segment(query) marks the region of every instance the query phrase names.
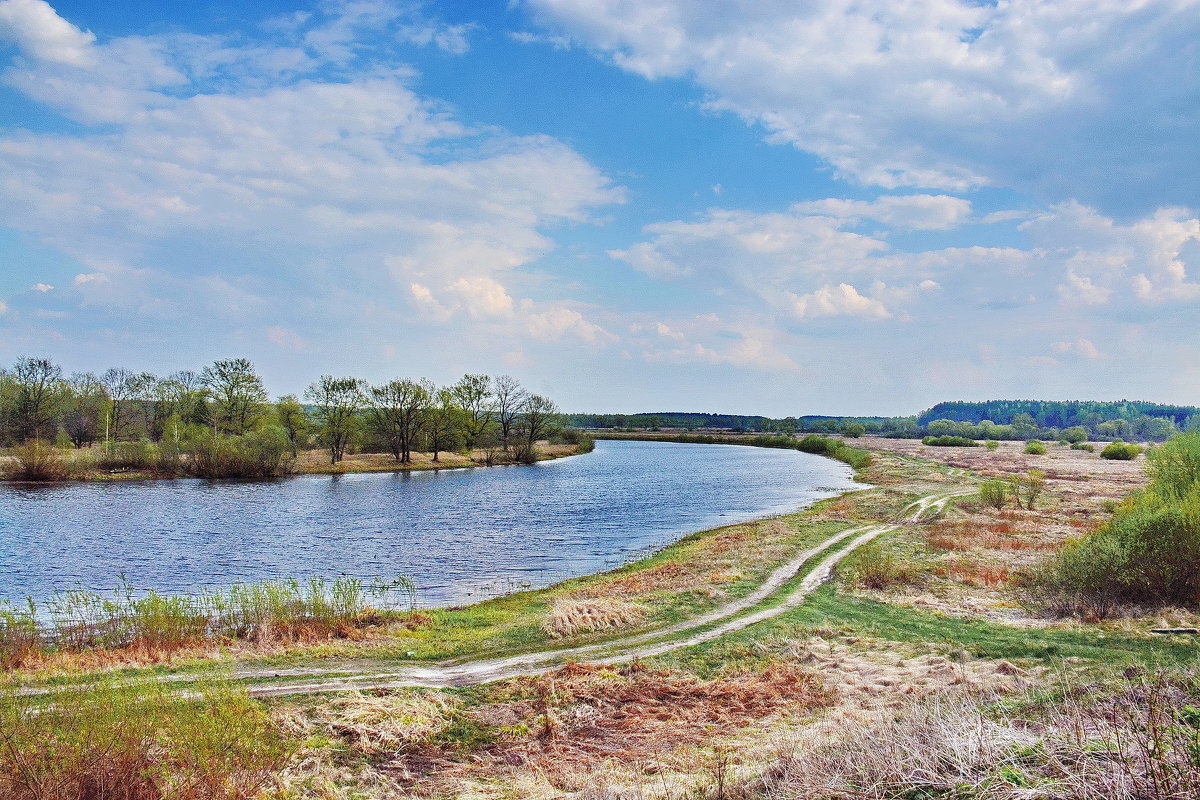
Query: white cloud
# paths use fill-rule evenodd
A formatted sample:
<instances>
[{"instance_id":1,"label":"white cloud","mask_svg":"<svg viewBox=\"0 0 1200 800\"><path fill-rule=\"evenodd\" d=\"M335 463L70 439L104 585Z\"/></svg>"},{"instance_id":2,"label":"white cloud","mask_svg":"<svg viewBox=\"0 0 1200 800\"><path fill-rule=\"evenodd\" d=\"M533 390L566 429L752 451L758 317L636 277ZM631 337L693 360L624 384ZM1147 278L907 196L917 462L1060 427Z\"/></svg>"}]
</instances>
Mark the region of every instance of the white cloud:
<instances>
[{"instance_id":1,"label":"white cloud","mask_svg":"<svg viewBox=\"0 0 1200 800\"><path fill-rule=\"evenodd\" d=\"M792 211L804 214L825 215L846 220L868 219L875 220L896 228L916 230L948 230L959 226L970 217L972 206L968 200L947 195L919 195L881 196L872 201L830 199L794 204Z\"/></svg>"},{"instance_id":2,"label":"white cloud","mask_svg":"<svg viewBox=\"0 0 1200 800\"><path fill-rule=\"evenodd\" d=\"M0 316L6 313L8 309L7 305L4 301L0 301Z\"/></svg>"},{"instance_id":3,"label":"white cloud","mask_svg":"<svg viewBox=\"0 0 1200 800\"><path fill-rule=\"evenodd\" d=\"M525 329L528 334L539 340L550 342L559 342L570 339L576 339L593 346L601 346L617 341L616 337L598 325L589 321L579 312L570 308L559 306L540 311L534 309L531 303L525 309Z\"/></svg>"},{"instance_id":4,"label":"white cloud","mask_svg":"<svg viewBox=\"0 0 1200 800\"><path fill-rule=\"evenodd\" d=\"M52 291L55 287L49 284L39 282L34 284L31 288L33 290L42 293L46 293Z\"/></svg>"},{"instance_id":5,"label":"white cloud","mask_svg":"<svg viewBox=\"0 0 1200 800\"><path fill-rule=\"evenodd\" d=\"M805 295L791 295L792 312L800 319L841 316L851 316L872 319L886 319L893 316L880 301L863 295L854 286L844 283L840 283L835 286L825 286Z\"/></svg>"},{"instance_id":6,"label":"white cloud","mask_svg":"<svg viewBox=\"0 0 1200 800\"><path fill-rule=\"evenodd\" d=\"M252 312L321 323L326 307L366 306L363 318L381 326L410 303L432 318L448 320L459 312L480 321L512 316L515 302L506 288L513 270L540 258L555 246L542 229L561 222L588 223L597 208L624 200L624 192L569 146L546 136L512 136L498 129L471 130L441 105L410 90L411 71L387 57L373 63L364 30L380 29L454 50L465 29L422 28L408 7L366 0L331 6L335 13L276 21L282 40L250 42L177 34L95 42L95 68L26 63L11 69L5 78L34 98L67 109L77 120L105 123L103 128L62 135L16 132L0 137L0 211L7 223L94 267L73 279L95 309L107 306L179 323L200 312L235 321ZM331 61L349 64L335 82L310 71ZM579 339L601 339L584 321L569 325ZM558 327L552 313L540 329Z\"/></svg>"},{"instance_id":7,"label":"white cloud","mask_svg":"<svg viewBox=\"0 0 1200 800\"><path fill-rule=\"evenodd\" d=\"M1072 341L1062 341L1054 342L1051 346L1054 351L1063 354L1075 354L1087 360L1101 360L1109 358L1108 354L1100 351L1092 341L1086 338L1082 338Z\"/></svg>"},{"instance_id":8,"label":"white cloud","mask_svg":"<svg viewBox=\"0 0 1200 800\"><path fill-rule=\"evenodd\" d=\"M296 332L288 328L280 326L270 326L264 330L267 340L279 348L296 353L309 352L309 343Z\"/></svg>"},{"instance_id":9,"label":"white cloud","mask_svg":"<svg viewBox=\"0 0 1200 800\"><path fill-rule=\"evenodd\" d=\"M16 44L23 54L35 60L84 67L92 63L92 45L96 38L90 31L83 31L60 17L49 4L41 0L0 0L0 40L7 40Z\"/></svg>"},{"instance_id":10,"label":"white cloud","mask_svg":"<svg viewBox=\"0 0 1200 800\"><path fill-rule=\"evenodd\" d=\"M841 176L884 187L915 186L956 190L987 184L1035 188L1054 201L1065 197L1102 198L1121 205L1139 197L1143 206L1192 198L1200 172L1196 134L1200 110L1192 100L1200 82L1192 46L1200 36L1199 0L1150 0L1138 3L1084 0L983 3L960 0L917 2L822 0L804 3L722 3L681 0L525 0L543 26L610 57L620 67L648 78L689 77L709 94L708 107L731 112L765 129L770 140L789 143L827 159Z\"/></svg>"}]
</instances>

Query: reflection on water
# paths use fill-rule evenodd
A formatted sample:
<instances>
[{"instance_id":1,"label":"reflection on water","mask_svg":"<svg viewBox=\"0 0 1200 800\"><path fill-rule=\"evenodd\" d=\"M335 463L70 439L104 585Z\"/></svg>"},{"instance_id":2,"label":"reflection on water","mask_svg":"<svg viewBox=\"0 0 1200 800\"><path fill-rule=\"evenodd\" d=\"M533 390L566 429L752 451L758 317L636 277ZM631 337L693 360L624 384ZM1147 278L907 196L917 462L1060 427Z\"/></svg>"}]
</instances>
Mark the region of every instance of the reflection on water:
<instances>
[{"instance_id":1,"label":"reflection on water","mask_svg":"<svg viewBox=\"0 0 1200 800\"><path fill-rule=\"evenodd\" d=\"M789 511L855 486L845 464L804 453L736 446L599 441L593 454L529 466L413 473L300 477L270 482L217 482L188 479L159 482L0 487L0 599L43 598L55 590L74 587L111 589L121 573L136 587L178 592L268 578L350 575L366 577L409 575L419 587L419 601L426 605L460 603L616 566L694 530Z\"/></svg>"}]
</instances>

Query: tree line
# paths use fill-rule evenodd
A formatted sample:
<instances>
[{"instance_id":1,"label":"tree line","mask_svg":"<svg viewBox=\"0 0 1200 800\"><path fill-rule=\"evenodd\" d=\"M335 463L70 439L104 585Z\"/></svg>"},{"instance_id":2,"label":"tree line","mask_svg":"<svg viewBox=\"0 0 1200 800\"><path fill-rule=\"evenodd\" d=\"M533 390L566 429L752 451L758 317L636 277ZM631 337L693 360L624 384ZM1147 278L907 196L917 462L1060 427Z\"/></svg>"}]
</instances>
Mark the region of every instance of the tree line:
<instances>
[{"instance_id":1,"label":"tree line","mask_svg":"<svg viewBox=\"0 0 1200 800\"><path fill-rule=\"evenodd\" d=\"M198 371L184 370L164 376L122 368L68 375L49 358L24 357L0 372L0 445L11 447L31 444L100 451L108 467L116 461L146 461L137 454L152 452L159 467L185 465L194 472L211 473L239 472L239 462L255 462L255 472L278 473L287 460L314 446L327 447L334 465L355 449L390 453L399 464L411 463L413 452L432 452L434 462L446 451L484 450L487 460L533 461L535 443L558 429L559 412L552 400L527 390L514 377L469 374L444 387L424 379L398 378L376 385L355 377L321 376L301 396L285 395L272 403L253 364L246 358L218 360Z\"/></svg>"}]
</instances>

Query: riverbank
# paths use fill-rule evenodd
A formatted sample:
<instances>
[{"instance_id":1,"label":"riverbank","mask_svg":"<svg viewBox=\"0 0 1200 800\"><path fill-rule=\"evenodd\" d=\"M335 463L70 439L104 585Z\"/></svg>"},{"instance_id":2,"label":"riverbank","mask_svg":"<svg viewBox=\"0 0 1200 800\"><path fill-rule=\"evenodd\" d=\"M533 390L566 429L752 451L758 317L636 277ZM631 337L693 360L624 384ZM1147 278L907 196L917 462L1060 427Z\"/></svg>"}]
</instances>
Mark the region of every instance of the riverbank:
<instances>
[{"instance_id":1,"label":"riverbank","mask_svg":"<svg viewBox=\"0 0 1200 800\"><path fill-rule=\"evenodd\" d=\"M477 449L467 453L446 451L439 453L436 463L430 453L413 452L411 463L401 464L389 453L352 453L336 464L330 464L328 450L307 450L299 453L288 471L278 477L283 478L294 475L317 474L397 473L414 471L519 465L523 463L500 451ZM65 478L53 481L29 481L0 479L0 483L42 483L103 482L170 480L188 476L179 470L165 471L142 467L125 467L114 469L100 469L95 466L95 458L89 449L61 451L60 456L66 463ZM591 443L571 444L552 444L543 440L534 449L536 463L591 452ZM0 475L5 474L5 466L16 463L12 456L0 455Z\"/></svg>"},{"instance_id":2,"label":"riverbank","mask_svg":"<svg viewBox=\"0 0 1200 800\"><path fill-rule=\"evenodd\" d=\"M550 673L461 689L405 689L271 700L272 718L305 742L280 778L294 797L386 797L559 798L578 791L589 797L765 796L805 797L803 786L837 778L831 762L802 762L784 752L792 742L805 757L869 729L877 740L859 743L857 761L876 769L875 750L892 744L909 759L928 755L939 769L937 732L895 728L896 720L924 719L923 697L965 712L944 724L988 719L980 701L1031 715L1065 686L1090 685L1087 696L1101 698L1122 690L1120 671L1135 676L1144 665L1181 665L1195 660L1191 641L1149 636L1136 619L1101 625L1039 619L1014 602L990 566L1045 554L1069 535L1105 518L1107 501L1138 484L1136 469L1118 474L1078 453L1042 461L1015 451L994 453L995 462L964 463L985 454L895 448L871 442L875 459L858 477L876 486L826 500L803 512L696 533L641 561L617 570L461 608L438 610L417 630L382 631L373 639L266 653L225 649L221 660L245 686L272 687L298 681L320 685L353 675L382 677L415 667L613 642L681 624L753 594L781 564L839 533L893 522L919 497L960 495L924 525L901 525L847 556L834 583L819 590L805 603L697 645L669 650L626 666L564 666ZM1019 470L1046 465L1047 488L1036 509L985 508L969 495L987 472ZM1035 752L1010 770L1004 754L963 765L970 780L1015 787L1041 773ZM123 674L180 680L196 675L202 660ZM787 581L744 613L777 607L794 585ZM943 777L935 770L926 775L931 792ZM813 558L836 555L842 541Z\"/></svg>"}]
</instances>

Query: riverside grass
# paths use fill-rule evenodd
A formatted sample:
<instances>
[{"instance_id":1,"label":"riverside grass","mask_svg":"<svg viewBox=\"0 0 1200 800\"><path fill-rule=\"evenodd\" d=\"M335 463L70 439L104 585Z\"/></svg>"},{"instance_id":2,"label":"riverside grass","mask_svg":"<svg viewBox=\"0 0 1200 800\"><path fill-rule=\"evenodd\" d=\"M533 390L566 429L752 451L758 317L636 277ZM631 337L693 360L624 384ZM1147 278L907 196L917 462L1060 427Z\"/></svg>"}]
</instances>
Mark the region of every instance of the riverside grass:
<instances>
[{"instance_id":1,"label":"riverside grass","mask_svg":"<svg viewBox=\"0 0 1200 800\"><path fill-rule=\"evenodd\" d=\"M167 595L153 590L140 593L123 579L110 595L83 589L60 591L40 606L29 598L24 605L0 604L0 668L11 670L40 661L54 653L130 649L158 656L209 641L224 639L247 639L255 642L316 640L340 635L349 637L354 629L380 616L371 602L412 606L414 586L407 578L367 581L345 576L330 580L319 578L236 584L225 590L186 595ZM39 624L44 619L50 623L44 631Z\"/></svg>"}]
</instances>

